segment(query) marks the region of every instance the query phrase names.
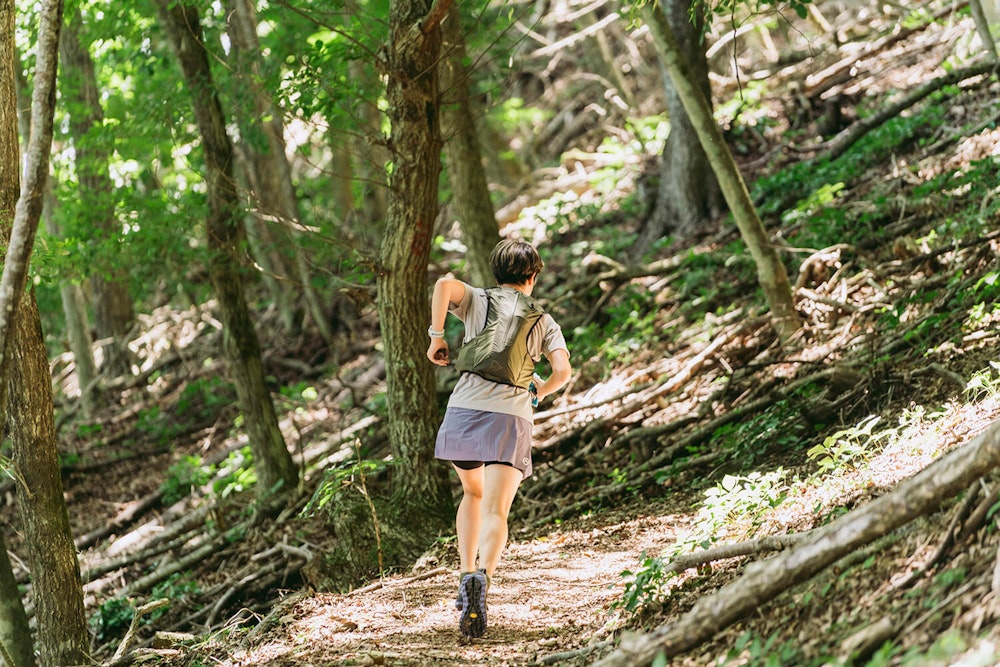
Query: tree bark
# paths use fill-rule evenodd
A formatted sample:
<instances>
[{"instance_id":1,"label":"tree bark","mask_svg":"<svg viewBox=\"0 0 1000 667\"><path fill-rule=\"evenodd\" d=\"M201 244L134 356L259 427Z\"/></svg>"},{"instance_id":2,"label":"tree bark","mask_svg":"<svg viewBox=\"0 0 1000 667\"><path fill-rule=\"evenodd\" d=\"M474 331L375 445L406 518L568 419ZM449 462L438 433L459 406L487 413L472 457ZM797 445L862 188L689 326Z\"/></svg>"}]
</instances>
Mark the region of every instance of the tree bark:
<instances>
[{"instance_id":1,"label":"tree bark","mask_svg":"<svg viewBox=\"0 0 1000 667\"><path fill-rule=\"evenodd\" d=\"M9 236L19 195L20 173L20 157L17 126L18 121L15 70L20 63L15 46L15 9L13 0L1 0L0 5L0 66L3 70L0 80L0 235L5 239ZM11 568L5 541L0 534L0 646L5 660L18 666L33 667L35 663L31 634L21 595ZM6 422L6 381L8 364L4 363L6 343L15 301L22 294L20 289L7 293L0 293L0 426ZM9 260L4 261L4 273L8 270Z\"/></svg>"},{"instance_id":2,"label":"tree bark","mask_svg":"<svg viewBox=\"0 0 1000 667\"><path fill-rule=\"evenodd\" d=\"M8 427L18 479L16 489L36 604L39 646L42 665L80 665L87 659L88 639L79 570L60 475L48 361L34 292L22 299L32 247L41 215L52 140L58 47L63 8L61 0L52 0L43 5L39 17L37 56L31 112L31 132L26 155L25 178L14 212L13 226L4 223L0 229L0 242L8 246L0 287L0 407L9 411L0 422ZM3 169L14 169L0 178L5 193L3 211L9 211L9 192L18 185L18 144L15 79L12 67L4 78L2 140L6 157ZM4 21L4 63L15 63L12 22ZM6 599L4 607L9 610L14 604Z\"/></svg>"},{"instance_id":3,"label":"tree bark","mask_svg":"<svg viewBox=\"0 0 1000 667\"><path fill-rule=\"evenodd\" d=\"M771 322L780 338L787 339L801 327L801 319L796 311L787 272L776 250L769 242L766 231L752 203L746 185L714 119L707 101L693 81L692 75L671 27L659 6L648 4L641 11L650 28L658 52L667 70L712 167L734 219L755 263L759 283L771 312Z\"/></svg>"},{"instance_id":4,"label":"tree bark","mask_svg":"<svg viewBox=\"0 0 1000 667\"><path fill-rule=\"evenodd\" d=\"M390 7L390 34L387 93L394 167L390 184L387 228L382 240L377 285L377 306L386 361L390 443L395 461L393 493L413 516L424 516L421 528L429 541L437 529L450 522L452 504L446 469L433 458L433 443L439 421L433 370L425 358L426 330L430 315L427 291L427 271L434 220L438 213L438 184L442 143L440 130L437 67L441 46L440 22L451 0L393 0Z\"/></svg>"},{"instance_id":5,"label":"tree bark","mask_svg":"<svg viewBox=\"0 0 1000 667\"><path fill-rule=\"evenodd\" d=\"M489 262L490 253L501 239L483 164L483 156L477 132L472 100L469 93L469 68L465 66L466 50L458 9L453 4L443 25L443 55L440 68L441 108L448 176L467 251L466 260L476 284L484 287L495 285L495 280Z\"/></svg>"},{"instance_id":6,"label":"tree bark","mask_svg":"<svg viewBox=\"0 0 1000 667\"><path fill-rule=\"evenodd\" d=\"M668 660L698 645L729 625L782 592L808 579L851 552L923 515L931 513L974 481L1000 466L1000 422L994 422L984 433L965 445L953 450L910 478L900 483L896 489L825 526L814 530L803 543L768 560L751 564L740 578L697 602L691 610L675 623L662 627L623 646L597 663L601 667L648 665L660 654Z\"/></svg>"},{"instance_id":7,"label":"tree bark","mask_svg":"<svg viewBox=\"0 0 1000 667\"><path fill-rule=\"evenodd\" d=\"M89 419L103 402L102 390L99 384L87 314L86 299L80 286L69 280L60 280L60 292L70 349L73 355L83 412ZM31 104L27 92L28 83L18 69L16 90L17 94L18 121L22 144L26 147L30 132L30 114ZM42 218L47 234L53 238L59 238L62 234L54 215L58 203L54 195L50 176L46 181L44 188Z\"/></svg>"},{"instance_id":8,"label":"tree bark","mask_svg":"<svg viewBox=\"0 0 1000 667\"><path fill-rule=\"evenodd\" d=\"M725 201L709 160L686 110L679 93L661 59L661 64L670 128L660 161L660 177L655 204L644 224L633 250L633 256L641 257L655 241L666 235L676 235L681 238L690 238L708 221L720 214L725 209ZM677 40L680 52L686 55L690 69L691 83L700 91L708 106L708 113L712 114L711 101L712 97L705 51L700 39L703 21L702 12L697 11L697 23L691 21L689 3L681 0L670 0L664 6L667 18Z\"/></svg>"},{"instance_id":9,"label":"tree bark","mask_svg":"<svg viewBox=\"0 0 1000 667\"><path fill-rule=\"evenodd\" d=\"M207 223L208 247L212 255L208 270L213 287L219 301L223 324L224 349L248 433L256 471L258 497L265 497L280 487L286 492L296 488L298 471L284 441L265 378L258 340L245 298L240 260L244 240L233 170L233 148L225 126L225 117L214 86L197 9L169 0L156 0L159 12L181 66L186 84L192 97L194 112L201 135L206 165L207 194L209 211Z\"/></svg>"},{"instance_id":10,"label":"tree bark","mask_svg":"<svg viewBox=\"0 0 1000 667\"><path fill-rule=\"evenodd\" d=\"M970 7L978 33L984 48L991 60L995 62L998 58L996 44L992 34L990 23L981 1L979 0L969 0Z\"/></svg>"},{"instance_id":11,"label":"tree bark","mask_svg":"<svg viewBox=\"0 0 1000 667\"><path fill-rule=\"evenodd\" d=\"M251 202L252 193L260 190L249 150L238 144L233 147L237 165L236 173L240 187L240 196L245 208L244 221L249 251L259 269L260 276L279 314L286 333L297 336L302 330L303 311L291 290L285 288L282 282L293 274L288 268L284 258L285 253Z\"/></svg>"},{"instance_id":12,"label":"tree bark","mask_svg":"<svg viewBox=\"0 0 1000 667\"><path fill-rule=\"evenodd\" d=\"M87 663L89 643L80 574L61 476L48 361L34 292L30 292L22 300L16 313L11 333L8 407L9 413L8 425L13 449L12 458L24 482L17 485L17 501L25 538L24 542L31 575L42 665L82 665Z\"/></svg>"},{"instance_id":13,"label":"tree bark","mask_svg":"<svg viewBox=\"0 0 1000 667\"><path fill-rule=\"evenodd\" d=\"M82 43L79 30L82 18L78 9L66 25L60 41L60 51L63 67L65 95L69 100L70 127L73 139L81 211L86 218L83 223L98 237L114 239L118 234L112 183L108 172L109 152L100 136L93 136L102 126L104 119L93 62L87 46ZM103 348L102 372L112 377L131 375L131 356L128 349L128 340L135 318L133 303L124 276L124 271L116 265L118 259L113 259L90 276L94 297L95 325L98 337L107 341Z\"/></svg>"}]
</instances>

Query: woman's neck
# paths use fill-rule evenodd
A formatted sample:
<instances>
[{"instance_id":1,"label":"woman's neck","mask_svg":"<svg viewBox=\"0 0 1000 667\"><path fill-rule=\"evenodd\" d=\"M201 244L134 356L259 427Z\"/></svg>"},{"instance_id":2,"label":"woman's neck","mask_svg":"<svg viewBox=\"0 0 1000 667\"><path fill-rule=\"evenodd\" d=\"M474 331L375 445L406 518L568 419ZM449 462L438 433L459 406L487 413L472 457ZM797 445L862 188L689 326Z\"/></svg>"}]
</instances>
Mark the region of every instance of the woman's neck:
<instances>
[{"instance_id":1,"label":"woman's neck","mask_svg":"<svg viewBox=\"0 0 1000 667\"><path fill-rule=\"evenodd\" d=\"M502 284L499 284L498 287L504 287L508 288L513 289L520 292L526 296L531 296L531 290L528 284L517 284L506 283Z\"/></svg>"}]
</instances>

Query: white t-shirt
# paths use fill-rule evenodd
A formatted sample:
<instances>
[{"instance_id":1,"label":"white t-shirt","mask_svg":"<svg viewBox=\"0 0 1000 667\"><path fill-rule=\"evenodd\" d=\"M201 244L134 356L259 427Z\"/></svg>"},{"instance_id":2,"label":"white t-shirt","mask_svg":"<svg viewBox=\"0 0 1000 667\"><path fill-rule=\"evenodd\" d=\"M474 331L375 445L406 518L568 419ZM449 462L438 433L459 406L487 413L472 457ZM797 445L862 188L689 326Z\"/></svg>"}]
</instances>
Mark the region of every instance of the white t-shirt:
<instances>
[{"instance_id":1,"label":"white t-shirt","mask_svg":"<svg viewBox=\"0 0 1000 667\"><path fill-rule=\"evenodd\" d=\"M448 407L472 409L514 415L533 422L533 411L529 392L525 389L491 381L470 372L464 372L461 376L450 397ZM465 284L465 296L458 305L449 307L449 312L464 322L465 332L463 342L467 343L481 331L485 325L487 306L486 290ZM543 354L547 357L556 349L568 349L560 327L549 314L545 313L531 330L527 340L527 347L533 361L537 362ZM513 288L499 287L505 291Z\"/></svg>"}]
</instances>

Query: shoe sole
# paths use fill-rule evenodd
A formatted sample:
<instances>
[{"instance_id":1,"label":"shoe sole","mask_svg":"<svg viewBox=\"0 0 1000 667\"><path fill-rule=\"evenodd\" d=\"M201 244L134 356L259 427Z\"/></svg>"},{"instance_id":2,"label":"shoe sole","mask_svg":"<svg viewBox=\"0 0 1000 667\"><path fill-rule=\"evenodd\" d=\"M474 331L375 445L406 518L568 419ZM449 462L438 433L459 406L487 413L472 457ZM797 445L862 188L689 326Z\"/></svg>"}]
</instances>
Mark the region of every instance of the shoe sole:
<instances>
[{"instance_id":1,"label":"shoe sole","mask_svg":"<svg viewBox=\"0 0 1000 667\"><path fill-rule=\"evenodd\" d=\"M469 576L462 582L461 595L463 604L461 616L459 622L459 628L462 635L467 637L478 638L484 635L486 628L486 610L485 587L478 576Z\"/></svg>"}]
</instances>

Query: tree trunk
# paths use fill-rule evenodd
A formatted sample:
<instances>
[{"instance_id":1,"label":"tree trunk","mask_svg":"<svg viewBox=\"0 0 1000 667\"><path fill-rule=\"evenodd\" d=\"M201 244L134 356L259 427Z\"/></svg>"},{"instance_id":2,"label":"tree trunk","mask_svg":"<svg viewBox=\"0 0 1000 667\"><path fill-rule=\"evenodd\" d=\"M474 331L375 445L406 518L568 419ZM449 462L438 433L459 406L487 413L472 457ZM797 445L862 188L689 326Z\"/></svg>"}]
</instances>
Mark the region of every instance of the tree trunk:
<instances>
[{"instance_id":1,"label":"tree trunk","mask_svg":"<svg viewBox=\"0 0 1000 667\"><path fill-rule=\"evenodd\" d=\"M679 93L661 59L661 64L670 128L668 137L661 155L659 184L655 204L645 222L633 250L633 255L639 259L653 243L664 236L673 235L682 238L690 238L708 221L720 214L725 206L725 201L709 160L681 99ZM666 16L677 40L680 53L685 54L690 68L691 84L697 87L705 99L711 115L711 91L704 48L700 39L703 20L701 12L697 12L697 23L692 22L688 1L671 0L664 5Z\"/></svg>"},{"instance_id":2,"label":"tree trunk","mask_svg":"<svg viewBox=\"0 0 1000 667\"><path fill-rule=\"evenodd\" d=\"M289 235L293 240L302 237L295 229L301 226L299 205L286 152L282 111L260 83L262 75L261 56L254 5L248 0L230 0L228 16L229 22L228 30L233 46L232 52L237 77L247 85L253 103L254 119L243 118L241 129L247 137L263 132L267 149L258 150L252 141L248 149L258 185L256 200L264 220L278 220L282 230L292 230ZM320 298L314 287L303 247L295 242L290 244L300 289L307 309L320 335L328 345L333 342L333 335Z\"/></svg>"},{"instance_id":3,"label":"tree trunk","mask_svg":"<svg viewBox=\"0 0 1000 667\"><path fill-rule=\"evenodd\" d=\"M981 0L969 0L970 8L974 18L974 21L984 49L990 57L992 61L996 61L998 57L996 44L991 31L990 21L985 11Z\"/></svg>"},{"instance_id":4,"label":"tree trunk","mask_svg":"<svg viewBox=\"0 0 1000 667\"><path fill-rule=\"evenodd\" d=\"M20 62L15 45L15 10L13 0L1 0L0 5L0 66L3 70L0 80L0 237L5 239L9 237L19 195L20 165L17 125L18 120L15 71ZM0 650L6 662L22 667L35 666L32 638L21 595L11 568L5 541L0 534ZM6 357L4 353L14 304L10 302L20 296L21 289L7 294L0 293L0 426L5 422L6 380L8 364L3 362ZM5 259L4 271L9 270Z\"/></svg>"},{"instance_id":5,"label":"tree trunk","mask_svg":"<svg viewBox=\"0 0 1000 667\"><path fill-rule=\"evenodd\" d=\"M80 665L87 659L88 640L80 577L60 475L48 361L33 291L22 299L30 256L41 213L51 147L58 45L62 16L62 0L52 0L42 5L39 20L36 70L31 108L31 133L26 154L25 181L14 210L13 225L0 224L0 244L8 245L0 286L0 394L0 411L10 409L0 420L10 433L14 463L19 474L16 490L33 584L41 660L44 665ZM3 211L9 212L11 199L19 181L18 142L14 62L12 7L5 3L1 61L8 65L0 99L3 164L0 185ZM4 619L5 629L21 622L22 611ZM5 649L13 655L21 654L21 648L5 642ZM15 604L9 598L2 605L8 615ZM14 641L30 641L30 633Z\"/></svg>"},{"instance_id":6,"label":"tree trunk","mask_svg":"<svg viewBox=\"0 0 1000 667\"><path fill-rule=\"evenodd\" d=\"M441 46L440 24L451 0L395 0L391 3L387 94L394 168L390 184L387 228L381 243L377 303L386 363L390 446L395 460L393 494L411 510L411 515L423 517L421 529L431 541L437 529L450 523L452 503L446 468L433 458L433 443L439 422L433 368L425 358L426 328L430 318L427 284L427 269L434 224L438 211L438 187L442 142L440 130L437 67Z\"/></svg>"},{"instance_id":7,"label":"tree trunk","mask_svg":"<svg viewBox=\"0 0 1000 667\"><path fill-rule=\"evenodd\" d=\"M83 412L86 417L91 417L103 402L102 390L99 384L87 314L86 299L80 286L68 280L60 280L60 292L70 349L73 355ZM30 132L30 115L31 103L27 93L28 84L18 67L16 91L17 95L18 121L22 144L26 146ZM58 238L62 235L54 216L58 203L53 192L51 178L47 178L44 186L42 218L48 235L53 238ZM22 62L19 56L16 62Z\"/></svg>"},{"instance_id":8,"label":"tree trunk","mask_svg":"<svg viewBox=\"0 0 1000 667\"><path fill-rule=\"evenodd\" d=\"M94 130L103 124L104 118L92 59L87 46L82 43L79 30L82 19L78 9L67 23L60 44L66 94L70 101L70 125L75 152L75 165L78 177L81 210L87 217L84 223L98 237L117 238L118 232L114 207L113 186L108 172L109 154L100 137L92 138ZM112 377L131 374L131 357L127 345L135 317L133 303L124 279L123 270L115 265L116 259L110 259L108 265L91 275L94 298L95 322L98 337L104 340L102 371Z\"/></svg>"},{"instance_id":9,"label":"tree trunk","mask_svg":"<svg viewBox=\"0 0 1000 667\"><path fill-rule=\"evenodd\" d=\"M466 52L458 8L453 5L443 25L443 55L440 69L441 107L448 175L457 214L461 224L463 240L467 248L466 260L476 284L484 287L495 285L495 280L489 262L490 253L500 240L499 231L483 164L483 157L477 132L472 102L469 92L469 69L465 66Z\"/></svg>"},{"instance_id":10,"label":"tree trunk","mask_svg":"<svg viewBox=\"0 0 1000 667\"><path fill-rule=\"evenodd\" d=\"M224 348L248 433L256 471L258 497L265 497L281 486L285 492L294 489L298 481L298 471L284 441L265 378L258 340L246 301L243 286L244 275L239 262L243 236L233 170L233 148L225 127L225 118L214 86L197 10L169 0L157 0L161 18L180 63L191 96L205 156L208 206L207 237L212 258L208 267L210 278L219 301L224 331Z\"/></svg>"},{"instance_id":11,"label":"tree trunk","mask_svg":"<svg viewBox=\"0 0 1000 667\"><path fill-rule=\"evenodd\" d=\"M42 665L83 665L87 663L89 643L80 574L61 478L49 367L37 304L33 290L23 298L16 312L11 333L8 408L8 424L13 450L12 456L23 482L16 485L18 506L25 538L24 542L32 581L41 660Z\"/></svg>"},{"instance_id":12,"label":"tree trunk","mask_svg":"<svg viewBox=\"0 0 1000 667\"><path fill-rule=\"evenodd\" d=\"M388 208L386 180L386 167L390 160L389 152L385 146L385 139L382 127L383 115L376 105L374 100L362 102L360 113L362 128L358 137L333 139L332 144L340 144L352 140L356 164L355 175L364 184L359 207L365 224L361 225L365 239L376 243L384 236ZM352 81L363 82L366 88L377 86L379 74L366 64L356 60L349 63L349 70Z\"/></svg>"},{"instance_id":13,"label":"tree trunk","mask_svg":"<svg viewBox=\"0 0 1000 667\"><path fill-rule=\"evenodd\" d=\"M234 145L234 152L237 162L236 172L240 188L240 198L244 205L244 227L246 231L249 251L259 269L260 276L280 316L283 327L289 335L295 336L301 333L303 312L294 293L285 287L285 282L292 275L284 260L284 253L280 252L279 246L266 222L262 221L256 206L251 203L252 194L260 189L248 149L239 145Z\"/></svg>"},{"instance_id":14,"label":"tree trunk","mask_svg":"<svg viewBox=\"0 0 1000 667\"><path fill-rule=\"evenodd\" d=\"M745 183L718 126L715 122L706 99L694 82L688 66L666 17L658 6L647 4L642 9L643 15L650 28L659 56L667 70L712 167L734 219L755 263L759 283L771 312L771 322L780 338L787 339L801 327L801 319L796 311L787 272L775 249L769 242L766 231L752 203Z\"/></svg>"},{"instance_id":15,"label":"tree trunk","mask_svg":"<svg viewBox=\"0 0 1000 667\"><path fill-rule=\"evenodd\" d=\"M0 655L4 660L3 664L19 667L34 667L36 663L34 657L33 646L30 628L16 580L14 576L4 540L0 535Z\"/></svg>"}]
</instances>

